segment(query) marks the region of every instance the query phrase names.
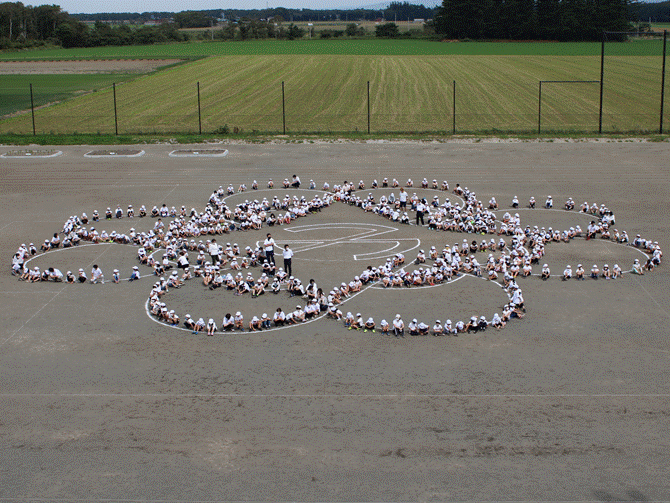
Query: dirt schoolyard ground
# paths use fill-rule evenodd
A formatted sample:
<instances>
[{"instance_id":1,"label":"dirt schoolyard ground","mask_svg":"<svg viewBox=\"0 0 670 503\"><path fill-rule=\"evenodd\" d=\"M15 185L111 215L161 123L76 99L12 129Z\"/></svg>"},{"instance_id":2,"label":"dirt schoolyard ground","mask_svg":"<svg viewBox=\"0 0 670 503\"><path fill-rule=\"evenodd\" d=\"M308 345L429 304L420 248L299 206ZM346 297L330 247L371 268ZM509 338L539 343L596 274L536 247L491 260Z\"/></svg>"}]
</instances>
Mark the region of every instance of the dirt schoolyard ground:
<instances>
[{"instance_id":1,"label":"dirt schoolyard ground","mask_svg":"<svg viewBox=\"0 0 670 503\"><path fill-rule=\"evenodd\" d=\"M531 195L541 204L552 194L557 209L519 209L522 224L561 228L588 225L589 217L560 209L567 198L605 204L616 213L616 228L656 240L669 251L670 144L614 142L591 143L386 143L230 145L227 158L169 156L171 150L207 147L158 145L132 147L145 152L143 156L88 158L84 154L109 147L55 147L58 157L0 158L0 251L7 264L0 278L0 301L4 305L0 335L0 501L399 501L512 500L613 501L670 500L668 481L670 409L668 265L642 277L627 275L617 281L520 280L528 315L504 328L456 337L391 337L346 330L339 323L325 319L283 330L204 337L163 325L146 316L145 302L154 279L109 284L114 267L126 278L136 261L136 247L98 245L44 254L30 264L76 271L99 263L108 280L104 285L18 282L10 273L11 257L21 243L41 245L72 215L145 204L202 209L214 188L258 181L261 188L297 173L306 189L311 178L317 184L388 178L443 181L469 187L485 203L494 195L505 212L515 194L524 206ZM271 231L279 245L289 241L295 250L294 275L329 289L400 249L413 259L418 249L451 245L471 236L400 225L336 202L331 208ZM346 304L346 310L380 319L456 320L499 311L507 298L501 288L484 280L469 277L430 289L367 290ZM207 289L193 280L165 300L181 315L212 317L220 324L223 314L240 310L247 317L302 302L283 294L252 299ZM547 245L547 260L554 274L567 265L617 263L626 271L640 252L600 240L572 243ZM97 224L99 230L149 230L155 219L125 219ZM290 194L310 196L321 191L275 189L234 195L228 202ZM253 246L265 237L266 230L222 235L221 241ZM432 199L433 191L411 190ZM0 155L18 147L0 147Z\"/></svg>"}]
</instances>

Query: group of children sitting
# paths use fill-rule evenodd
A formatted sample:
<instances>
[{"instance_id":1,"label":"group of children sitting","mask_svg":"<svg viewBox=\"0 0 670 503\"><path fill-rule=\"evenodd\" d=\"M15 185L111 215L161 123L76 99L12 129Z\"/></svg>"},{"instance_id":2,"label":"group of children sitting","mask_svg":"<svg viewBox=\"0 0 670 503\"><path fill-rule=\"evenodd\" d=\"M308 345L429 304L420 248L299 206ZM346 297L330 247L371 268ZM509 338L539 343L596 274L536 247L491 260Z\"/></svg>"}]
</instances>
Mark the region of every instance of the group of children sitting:
<instances>
[{"instance_id":1,"label":"group of children sitting","mask_svg":"<svg viewBox=\"0 0 670 503\"><path fill-rule=\"evenodd\" d=\"M198 276L209 289L221 288L254 298L269 292L277 294L282 290L305 299L307 304L285 314L279 307L270 319L265 312L245 323L242 313L227 314L222 321L222 331L246 329L253 331L305 322L322 314L342 321L347 329L404 335L404 324L398 315L389 323L382 319L379 328L372 317L342 313L338 306L372 282L386 287L418 287L447 282L464 273L500 281L510 299L499 316L497 312L490 321L484 316L474 316L467 322L436 321L431 326L413 319L406 328L410 335L442 335L484 330L490 325L500 329L513 317L522 318L525 312L521 290L516 283L517 276L532 276L532 267L544 257L546 243L569 242L578 237L607 239L637 247L649 256L643 265L636 259L630 272L641 275L661 264L662 252L659 245L638 235L631 243L626 232L612 229L616 217L605 205L582 203L579 211L595 216L584 232L578 225L562 231L521 225L519 214L507 211L499 221L494 211L500 209L494 196L486 207L473 192L456 184L453 192L463 203L451 203L447 197L442 204L437 195L430 201L401 190L400 195L381 196L378 202L372 192L361 198L355 191L366 190L362 180L357 184L346 182L332 187L324 182L325 193L311 198L291 196L247 200L230 209L225 199L234 193L234 188L214 190L204 211L153 206L150 213L141 205L138 217L153 216L157 221L148 232L137 232L133 227L128 234L87 229L85 225L101 220L96 210L91 219L85 214L69 217L61 231L42 244L40 251L44 252L85 242L131 244L138 246L138 259L159 277L149 296L151 313L168 324L177 325L181 322L174 310L168 310L162 298L171 288L180 288L185 281ZM409 223L408 210L426 211L430 229L471 233L494 234L499 237L446 245L440 252L434 246L426 253L421 249L414 262L421 267L410 272L405 269L405 258L401 252L378 267L368 267L348 283L342 283L326 294L312 280L306 285L267 260L262 246L248 247L242 252L237 244L216 245L220 260L213 264L206 260L206 252L211 253L216 239L196 242L196 237L284 224L328 206L334 201L340 201L403 223ZM12 273L27 281L56 281L105 283L102 271L95 265L90 280L82 268L76 276L69 270L65 276L56 268L28 268L26 262L40 253L34 245L20 247L12 260ZM606 263L601 270L596 264L587 272L580 263L574 272L568 265L562 275L562 280L592 278L618 279L624 273L616 263L611 269ZM209 322L186 315L183 324L194 332L207 331L210 336L219 329L211 318ZM132 205L124 212L119 204L114 212L107 207L105 219L136 218ZM422 179L421 188L449 191L449 183ZM398 181L385 178L380 185L375 179L370 188L401 187ZM245 276L240 270L260 266L263 270L256 279L250 271ZM188 250L198 252L195 266L189 265ZM540 275L545 280L553 276L545 263ZM128 280L140 279L139 268L135 265ZM295 177L285 188L299 188L301 182ZM576 206L570 197L563 207L570 212ZM486 260L481 262L475 257L477 252L489 252ZM553 198L548 195L544 208L553 209ZM183 270L181 276L176 270L163 277L175 264ZM161 260L153 259L153 252L164 249ZM111 282L120 282L119 271L115 268ZM527 207L535 209L536 199L531 197ZM520 206L516 195L512 200L512 209ZM411 188L415 185L410 178L404 187ZM316 189L314 181L310 180L309 189ZM166 226L162 218L173 218ZM267 186L274 189L274 183L269 179ZM251 190L259 189L255 180ZM247 191L244 184L237 192Z\"/></svg>"}]
</instances>

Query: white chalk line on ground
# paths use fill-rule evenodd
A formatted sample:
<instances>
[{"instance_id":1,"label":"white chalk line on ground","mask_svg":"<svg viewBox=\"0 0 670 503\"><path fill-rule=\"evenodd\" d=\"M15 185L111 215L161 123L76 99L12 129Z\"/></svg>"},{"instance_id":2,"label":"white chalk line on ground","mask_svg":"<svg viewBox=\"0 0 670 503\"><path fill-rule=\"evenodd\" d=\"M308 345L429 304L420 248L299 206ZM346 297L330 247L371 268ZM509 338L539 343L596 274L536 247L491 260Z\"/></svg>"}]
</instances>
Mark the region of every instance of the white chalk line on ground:
<instances>
[{"instance_id":1,"label":"white chalk line on ground","mask_svg":"<svg viewBox=\"0 0 670 503\"><path fill-rule=\"evenodd\" d=\"M68 284L66 282L63 287L57 292L40 308L27 320L6 339L0 343L0 348L2 347L18 334L29 322L33 319L48 305L54 300L67 288ZM90 267L94 263L111 248L107 247L86 267Z\"/></svg>"},{"instance_id":2,"label":"white chalk line on ground","mask_svg":"<svg viewBox=\"0 0 670 503\"><path fill-rule=\"evenodd\" d=\"M33 315L27 320L6 339L0 343L0 348L2 347L18 334L29 322L33 319L48 305L65 290L66 287L64 286L49 299L43 306L33 313Z\"/></svg>"},{"instance_id":3,"label":"white chalk line on ground","mask_svg":"<svg viewBox=\"0 0 670 503\"><path fill-rule=\"evenodd\" d=\"M0 291L0 294L7 294L11 295L18 294L27 294L32 295L39 294L43 295L44 294L54 294L59 292L50 291L46 290L48 291Z\"/></svg>"},{"instance_id":4,"label":"white chalk line on ground","mask_svg":"<svg viewBox=\"0 0 670 503\"><path fill-rule=\"evenodd\" d=\"M516 398L545 399L568 398L574 399L579 398L589 399L596 398L670 398L670 393L647 393L643 394L629 393L610 393L590 394L586 393L562 394L460 394L456 393L438 394L393 393L387 394L342 394L326 393L320 394L316 393L308 394L255 394L221 393L217 394L195 393L105 393L0 393L0 398L51 398L55 397L66 398L212 398L335 398L419 399L424 398L433 399L485 399Z\"/></svg>"},{"instance_id":5,"label":"white chalk line on ground","mask_svg":"<svg viewBox=\"0 0 670 503\"><path fill-rule=\"evenodd\" d=\"M100 243L92 243L82 244L66 248L59 248L46 251L47 252L39 253L29 258L23 265L27 265L31 261L49 254L66 251L72 251L83 248L96 246L107 245L111 245L129 247L133 247L134 249L138 249L137 245L130 244L126 244L111 242L102 242ZM121 278L120 281L129 281L129 278ZM101 257L105 252L103 251L96 259ZM96 261L89 263L89 266L93 264ZM143 275L140 279L147 276L148 275ZM109 283L113 283L110 278ZM157 250L151 254L156 253Z\"/></svg>"},{"instance_id":6,"label":"white chalk line on ground","mask_svg":"<svg viewBox=\"0 0 670 503\"><path fill-rule=\"evenodd\" d=\"M163 198L163 200L167 199L179 186L179 184L176 184Z\"/></svg>"},{"instance_id":7,"label":"white chalk line on ground","mask_svg":"<svg viewBox=\"0 0 670 503\"><path fill-rule=\"evenodd\" d=\"M639 286L656 305L662 313L663 312L666 316L666 317L670 318L670 313L660 305L656 299L639 280L636 276L637 275L632 275Z\"/></svg>"},{"instance_id":8,"label":"white chalk line on ground","mask_svg":"<svg viewBox=\"0 0 670 503\"><path fill-rule=\"evenodd\" d=\"M434 288L442 286L449 285L461 280L466 277L471 275L464 273L459 273L459 277L456 278L449 281L444 281L440 283L433 285L414 286L410 287L410 290L414 290ZM386 291L405 291L408 289L405 287L387 287L375 285L376 286L371 287L372 289ZM503 287L499 283L495 282L497 285Z\"/></svg>"},{"instance_id":9,"label":"white chalk line on ground","mask_svg":"<svg viewBox=\"0 0 670 503\"><path fill-rule=\"evenodd\" d=\"M0 232L1 231L10 226L16 223L19 223L19 221L12 221L0 228Z\"/></svg>"},{"instance_id":10,"label":"white chalk line on ground","mask_svg":"<svg viewBox=\"0 0 670 503\"><path fill-rule=\"evenodd\" d=\"M222 329L217 331L218 335L233 335L239 333L267 333L275 331L298 327L307 325L324 318L328 315L326 311L316 317L307 321L294 324L287 324L283 326L249 332L248 329L241 331L235 330L228 332L224 332ZM149 307L149 298L145 303L145 312L152 321L164 327L181 330L192 334L193 330L183 327L170 325L155 318L151 313ZM374 282L358 292L343 300L339 305L343 305L357 296L361 294L374 285ZM204 329L198 334L202 333L206 336L206 332ZM304 300L301 297L297 297L298 301ZM180 323L184 323L182 319Z\"/></svg>"}]
</instances>

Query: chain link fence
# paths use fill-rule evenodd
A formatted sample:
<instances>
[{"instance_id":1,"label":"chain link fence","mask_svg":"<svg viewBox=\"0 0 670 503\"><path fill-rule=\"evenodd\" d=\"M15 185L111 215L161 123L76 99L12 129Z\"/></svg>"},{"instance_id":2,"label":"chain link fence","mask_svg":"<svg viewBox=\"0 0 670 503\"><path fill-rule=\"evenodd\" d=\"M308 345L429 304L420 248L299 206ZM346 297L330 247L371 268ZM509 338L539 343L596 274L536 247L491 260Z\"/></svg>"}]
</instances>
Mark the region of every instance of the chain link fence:
<instances>
[{"instance_id":1,"label":"chain link fence","mask_svg":"<svg viewBox=\"0 0 670 503\"><path fill-rule=\"evenodd\" d=\"M488 76L477 81L446 81L434 89L409 91L389 100L387 86L395 86L398 82L359 81L354 89L356 96L331 95L326 91L319 93L319 78L291 87L280 82L269 86L250 100L256 101L255 113L238 113L226 102L232 98L201 90L199 82L194 82L187 92L179 92L180 100L170 108L165 103L128 103L129 99L121 86L99 91L94 113L89 111L84 100L76 110L67 106L39 106L50 101L40 88L31 86L32 109L0 119L0 133L37 134L207 134L222 135L238 133L279 134L341 133L384 134L404 133L451 134L578 133L654 133L667 131L667 108L664 109L665 63L667 32L643 35L657 39L648 58L608 58L606 48L616 36L607 33L603 42L602 79L597 75L574 75L575 80L561 80L502 82ZM174 111L155 113L163 107Z\"/></svg>"}]
</instances>

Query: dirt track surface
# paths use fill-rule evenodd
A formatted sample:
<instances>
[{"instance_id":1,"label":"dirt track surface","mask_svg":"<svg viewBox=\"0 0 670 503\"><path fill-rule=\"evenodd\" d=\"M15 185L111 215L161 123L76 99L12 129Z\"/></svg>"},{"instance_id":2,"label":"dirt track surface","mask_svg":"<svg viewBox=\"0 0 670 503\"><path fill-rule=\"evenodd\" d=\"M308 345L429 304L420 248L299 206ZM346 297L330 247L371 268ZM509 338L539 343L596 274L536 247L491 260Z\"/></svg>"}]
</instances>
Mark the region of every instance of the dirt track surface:
<instances>
[{"instance_id":1,"label":"dirt track surface","mask_svg":"<svg viewBox=\"0 0 670 503\"><path fill-rule=\"evenodd\" d=\"M74 60L70 61L61 60L59 61L34 61L28 62L12 61L0 62L0 75L24 74L77 74L100 73L146 73L164 66L180 62L180 60Z\"/></svg>"},{"instance_id":2,"label":"dirt track surface","mask_svg":"<svg viewBox=\"0 0 670 503\"><path fill-rule=\"evenodd\" d=\"M389 338L347 330L326 319L282 331L208 337L196 336L155 323L143 311L152 278L118 285L28 284L16 281L6 266L0 278L0 300L4 307L0 341L0 501L140 500L145 501L464 501L614 501L669 500L670 419L668 258L655 273L613 281L521 280L529 314L505 329L453 338ZM529 144L229 145L227 158L170 158L170 145L142 146L147 154L140 158L86 159L83 154L97 147L58 147L64 154L54 159L0 159L0 253L8 264L19 243L43 242L72 214L132 204L203 207L213 187L283 179L296 173L304 183L381 178L445 180L469 187L485 202L494 194L504 209L515 194L523 202L551 194L559 207L567 197L607 204L617 215L617 228L654 238L669 252L670 144ZM505 298L500 289L485 281L470 278L430 290L366 291L347 305L347 310L389 319L397 311L406 320L462 319L499 310ZM295 254L296 275L330 288L368 265L351 257L383 246L342 240L331 246ZM207 290L193 281L170 298L178 312L220 318L226 312L272 312L277 304L289 309L296 300L285 297L250 299ZM346 229L327 230L333 222L356 227L394 225L385 220L338 203L322 213L298 220L293 228L271 230L278 243L291 239L318 242L347 236ZM34 264L75 270L98 262L108 275L117 266L125 278L135 261L135 248L100 245L41 256ZM639 253L630 248L584 241L547 247L547 260L555 273L567 264L617 262L626 270ZM589 218L559 210L522 210L522 223L563 228L578 223L584 228ZM458 243L465 236L397 225L393 236L420 240L420 247ZM149 229L153 219L100 222L98 229ZM254 244L266 230L225 235L223 241ZM231 201L268 194L236 195ZM290 191L274 189L279 197Z\"/></svg>"}]
</instances>

